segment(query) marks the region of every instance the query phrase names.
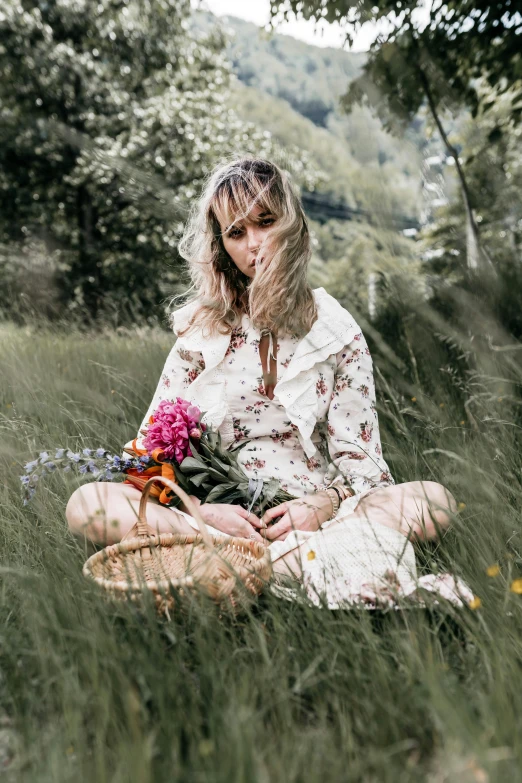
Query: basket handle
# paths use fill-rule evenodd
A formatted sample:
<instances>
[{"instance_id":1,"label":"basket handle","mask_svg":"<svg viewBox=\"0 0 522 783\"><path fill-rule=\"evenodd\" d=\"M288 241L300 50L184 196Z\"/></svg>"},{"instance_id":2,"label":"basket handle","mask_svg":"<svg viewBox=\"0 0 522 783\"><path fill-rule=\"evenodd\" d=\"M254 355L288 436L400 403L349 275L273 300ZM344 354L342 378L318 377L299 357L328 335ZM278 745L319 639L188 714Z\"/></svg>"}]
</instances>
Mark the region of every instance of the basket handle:
<instances>
[{"instance_id":1,"label":"basket handle","mask_svg":"<svg viewBox=\"0 0 522 783\"><path fill-rule=\"evenodd\" d=\"M168 486L182 501L196 521L201 535L204 541L209 547L213 547L212 537L208 532L206 525L196 505L185 491L181 487L165 477L157 475L150 478L145 484L143 488L139 506L137 526L138 530L138 536L148 536L148 530L149 528L146 517L146 504L151 490L154 483L159 481Z\"/></svg>"}]
</instances>

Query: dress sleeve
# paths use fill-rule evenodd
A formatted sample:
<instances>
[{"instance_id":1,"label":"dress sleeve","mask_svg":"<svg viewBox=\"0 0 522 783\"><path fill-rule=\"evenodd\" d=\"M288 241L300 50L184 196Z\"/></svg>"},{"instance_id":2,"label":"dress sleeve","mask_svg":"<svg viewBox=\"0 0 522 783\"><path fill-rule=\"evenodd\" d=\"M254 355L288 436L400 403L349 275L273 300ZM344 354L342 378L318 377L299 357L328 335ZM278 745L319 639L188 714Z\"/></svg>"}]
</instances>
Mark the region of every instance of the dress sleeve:
<instances>
[{"instance_id":1,"label":"dress sleeve","mask_svg":"<svg viewBox=\"0 0 522 783\"><path fill-rule=\"evenodd\" d=\"M141 431L148 423L150 417L163 400L174 400L178 396L183 397L184 391L204 369L205 363L201 352L188 350L184 347L182 338L178 338L171 350L165 362L156 390L138 431L137 436L137 447L142 448L143 435ZM124 445L131 448L133 440Z\"/></svg>"},{"instance_id":2,"label":"dress sleeve","mask_svg":"<svg viewBox=\"0 0 522 783\"><path fill-rule=\"evenodd\" d=\"M330 457L343 478L343 483L350 486L356 495L369 488L391 486L395 482L383 457L379 429L371 355L362 332L357 332L349 344L336 355L336 367L333 390L327 418L327 440Z\"/></svg>"}]
</instances>

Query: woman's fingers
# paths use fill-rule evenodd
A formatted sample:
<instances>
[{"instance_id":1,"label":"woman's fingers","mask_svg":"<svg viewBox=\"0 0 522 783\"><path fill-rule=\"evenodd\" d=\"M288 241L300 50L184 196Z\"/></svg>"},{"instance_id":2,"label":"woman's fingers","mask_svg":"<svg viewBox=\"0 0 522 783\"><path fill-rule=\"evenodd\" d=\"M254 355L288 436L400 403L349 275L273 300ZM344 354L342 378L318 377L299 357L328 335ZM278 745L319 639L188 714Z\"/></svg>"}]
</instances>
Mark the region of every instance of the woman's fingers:
<instances>
[{"instance_id":1,"label":"woman's fingers","mask_svg":"<svg viewBox=\"0 0 522 783\"><path fill-rule=\"evenodd\" d=\"M242 518L248 521L252 525L258 528L263 528L266 526L253 512L249 512L241 506L237 506L238 512Z\"/></svg>"},{"instance_id":2,"label":"woman's fingers","mask_svg":"<svg viewBox=\"0 0 522 783\"><path fill-rule=\"evenodd\" d=\"M289 503L285 502L267 510L264 514L261 521L265 524L269 524L272 520L286 513L288 509L288 504Z\"/></svg>"},{"instance_id":3,"label":"woman's fingers","mask_svg":"<svg viewBox=\"0 0 522 783\"><path fill-rule=\"evenodd\" d=\"M288 533L292 528L291 521L288 514L285 514L279 522L268 528L265 534L267 538L271 540L271 541L275 540L284 533Z\"/></svg>"}]
</instances>

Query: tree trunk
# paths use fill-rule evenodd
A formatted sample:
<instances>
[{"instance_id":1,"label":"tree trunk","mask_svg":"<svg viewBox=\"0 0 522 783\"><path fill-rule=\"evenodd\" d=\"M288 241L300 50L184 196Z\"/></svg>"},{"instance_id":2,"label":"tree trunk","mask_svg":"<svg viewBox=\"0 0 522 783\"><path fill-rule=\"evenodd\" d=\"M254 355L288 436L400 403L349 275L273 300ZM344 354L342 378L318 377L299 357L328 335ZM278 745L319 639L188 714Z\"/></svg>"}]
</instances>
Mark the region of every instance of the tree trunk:
<instances>
[{"instance_id":1,"label":"tree trunk","mask_svg":"<svg viewBox=\"0 0 522 783\"><path fill-rule=\"evenodd\" d=\"M471 204L470 194L465 175L459 160L458 153L449 140L439 117L429 81L423 68L419 66L419 75L427 98L431 113L448 152L454 159L461 187L466 214L466 241L468 269L472 272L485 272L496 276L496 271L490 258L480 240L479 228Z\"/></svg>"}]
</instances>

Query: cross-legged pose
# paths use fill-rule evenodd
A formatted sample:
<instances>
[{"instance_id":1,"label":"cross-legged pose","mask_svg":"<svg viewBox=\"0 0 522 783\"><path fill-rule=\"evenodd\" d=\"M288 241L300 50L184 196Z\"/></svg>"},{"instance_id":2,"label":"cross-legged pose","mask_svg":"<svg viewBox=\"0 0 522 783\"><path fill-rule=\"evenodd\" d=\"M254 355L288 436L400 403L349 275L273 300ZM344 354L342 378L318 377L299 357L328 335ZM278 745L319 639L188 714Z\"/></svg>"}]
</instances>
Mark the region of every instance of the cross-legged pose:
<instances>
[{"instance_id":1,"label":"cross-legged pose","mask_svg":"<svg viewBox=\"0 0 522 783\"><path fill-rule=\"evenodd\" d=\"M370 530L373 547L380 546L392 559L400 560L415 538L432 538L447 527L457 504L448 489L433 480L395 484L382 452L371 358L365 338L353 316L322 288L312 290L306 280L311 248L308 224L299 198L286 172L264 159L242 158L213 171L187 225L179 250L186 260L193 284L190 302L175 310L171 317L177 339L167 359L141 431L162 399L187 398L205 412L204 421L219 429L226 446L248 441L238 455L247 476L277 479L296 499L268 511L260 518L239 505L201 504L200 513L213 532L262 540L270 549L275 573L301 578L304 569L320 568L328 582L327 553L353 552ZM135 524L141 491L127 483L94 482L78 488L71 497L65 511L71 529L102 545L120 540ZM160 532L194 533L195 522L185 510L170 509L153 500L148 503L147 521Z\"/></svg>"}]
</instances>

